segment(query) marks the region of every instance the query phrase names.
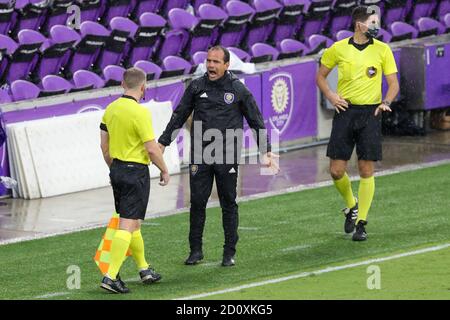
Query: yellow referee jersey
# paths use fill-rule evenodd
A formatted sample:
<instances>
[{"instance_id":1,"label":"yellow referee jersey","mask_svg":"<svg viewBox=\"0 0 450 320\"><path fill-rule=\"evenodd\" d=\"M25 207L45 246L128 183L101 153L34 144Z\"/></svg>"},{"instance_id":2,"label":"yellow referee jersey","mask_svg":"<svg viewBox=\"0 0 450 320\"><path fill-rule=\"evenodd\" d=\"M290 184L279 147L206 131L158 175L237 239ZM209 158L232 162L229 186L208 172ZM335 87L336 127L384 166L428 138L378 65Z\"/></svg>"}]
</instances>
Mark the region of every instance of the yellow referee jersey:
<instances>
[{"instance_id":1,"label":"yellow referee jersey","mask_svg":"<svg viewBox=\"0 0 450 320\"><path fill-rule=\"evenodd\" d=\"M128 162L133 162L145 164L149 164L150 160L147 152L144 146L145 142L155 139L151 114L149 110L145 107L140 105L133 97L127 96L123 96L107 106L104 114L102 120L101 128L109 132L109 151L111 159L117 159Z\"/></svg>"},{"instance_id":2,"label":"yellow referee jersey","mask_svg":"<svg viewBox=\"0 0 450 320\"><path fill-rule=\"evenodd\" d=\"M382 101L382 74L389 75L397 72L396 63L391 48L386 44L378 40L371 38L367 44L363 45L358 45L353 42L353 36L337 42L325 51L321 59L321 64L332 70L337 64L338 68L338 84L337 93L343 98L353 104L358 105L380 104Z\"/></svg>"}]
</instances>

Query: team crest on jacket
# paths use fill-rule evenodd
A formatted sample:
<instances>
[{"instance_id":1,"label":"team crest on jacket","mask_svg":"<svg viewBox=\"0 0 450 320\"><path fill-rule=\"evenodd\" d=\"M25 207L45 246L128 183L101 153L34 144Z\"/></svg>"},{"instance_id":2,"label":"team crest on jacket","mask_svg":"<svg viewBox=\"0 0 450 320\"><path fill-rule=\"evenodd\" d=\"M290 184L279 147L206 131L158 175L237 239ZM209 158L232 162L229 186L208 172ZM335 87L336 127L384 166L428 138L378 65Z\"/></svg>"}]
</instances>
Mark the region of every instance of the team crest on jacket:
<instances>
[{"instance_id":1,"label":"team crest on jacket","mask_svg":"<svg viewBox=\"0 0 450 320\"><path fill-rule=\"evenodd\" d=\"M198 171L198 165L194 164L192 165L191 166L191 171L192 175L195 175Z\"/></svg>"},{"instance_id":2,"label":"team crest on jacket","mask_svg":"<svg viewBox=\"0 0 450 320\"><path fill-rule=\"evenodd\" d=\"M233 93L230 93L228 92L224 94L224 99L225 103L230 104L234 102L234 98L235 98Z\"/></svg>"}]
</instances>

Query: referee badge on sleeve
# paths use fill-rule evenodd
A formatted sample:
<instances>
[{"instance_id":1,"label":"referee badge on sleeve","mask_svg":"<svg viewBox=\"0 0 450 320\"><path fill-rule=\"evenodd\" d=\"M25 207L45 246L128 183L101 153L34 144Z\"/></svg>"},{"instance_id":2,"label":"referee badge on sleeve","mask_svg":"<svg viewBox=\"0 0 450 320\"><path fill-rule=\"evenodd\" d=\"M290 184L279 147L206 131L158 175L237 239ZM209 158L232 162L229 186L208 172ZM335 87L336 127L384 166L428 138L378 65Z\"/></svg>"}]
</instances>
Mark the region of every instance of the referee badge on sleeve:
<instances>
[{"instance_id":1,"label":"referee badge on sleeve","mask_svg":"<svg viewBox=\"0 0 450 320\"><path fill-rule=\"evenodd\" d=\"M368 66L366 73L369 78L372 78L376 76L377 74L377 68L373 66L369 67Z\"/></svg>"}]
</instances>

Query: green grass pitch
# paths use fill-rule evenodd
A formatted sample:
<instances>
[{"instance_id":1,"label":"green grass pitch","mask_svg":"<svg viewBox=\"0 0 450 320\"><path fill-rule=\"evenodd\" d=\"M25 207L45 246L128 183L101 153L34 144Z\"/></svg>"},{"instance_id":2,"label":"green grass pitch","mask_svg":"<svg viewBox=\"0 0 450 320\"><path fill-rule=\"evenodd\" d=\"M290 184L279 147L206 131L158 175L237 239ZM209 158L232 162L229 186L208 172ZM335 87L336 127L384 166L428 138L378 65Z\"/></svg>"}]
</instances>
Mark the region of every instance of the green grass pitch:
<instances>
[{"instance_id":1,"label":"green grass pitch","mask_svg":"<svg viewBox=\"0 0 450 320\"><path fill-rule=\"evenodd\" d=\"M170 299L225 289L293 274L356 262L450 242L450 164L376 178L376 192L367 227L369 238L368 242L354 243L343 231L342 201L333 186L309 190L240 203L240 239L235 267L229 268L220 267L223 239L220 208L208 208L204 242L205 261L194 267L182 265L188 253L188 213L148 220L154 223L143 226L142 231L146 245L146 256L154 268L163 275L163 281L146 287L136 280L138 276L132 259L128 258L121 270L122 279L127 280L131 293L127 295L111 295L99 288L101 276L92 258L105 228L97 229L32 241L0 246L0 299L34 299L45 294L62 293L51 299ZM449 273L450 250L448 249L378 263L381 271L381 290L367 289L367 265L210 297L216 299L393 299L450 299ZM81 271L81 289L69 290L66 285L69 276L66 272L70 265L77 265ZM357 182L352 187L357 190Z\"/></svg>"}]
</instances>

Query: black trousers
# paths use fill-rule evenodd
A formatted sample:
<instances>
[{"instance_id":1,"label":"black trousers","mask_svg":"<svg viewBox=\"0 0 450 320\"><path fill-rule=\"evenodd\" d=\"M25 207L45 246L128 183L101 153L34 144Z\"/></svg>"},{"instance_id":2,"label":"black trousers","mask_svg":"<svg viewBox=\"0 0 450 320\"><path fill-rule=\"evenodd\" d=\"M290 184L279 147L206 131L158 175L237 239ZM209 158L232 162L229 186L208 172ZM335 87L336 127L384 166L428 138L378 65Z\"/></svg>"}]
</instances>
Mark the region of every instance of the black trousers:
<instances>
[{"instance_id":1,"label":"black trousers","mask_svg":"<svg viewBox=\"0 0 450 320\"><path fill-rule=\"evenodd\" d=\"M234 255L236 251L236 245L238 241L238 206L236 202L237 188L238 164L214 164L210 165L204 164L194 164L190 166L190 185L191 195L190 226L189 239L191 251L202 250L202 239L206 216L206 206L212 190L213 183L215 178L218 193L222 210L222 220L225 240L224 247L224 255Z\"/></svg>"}]
</instances>

